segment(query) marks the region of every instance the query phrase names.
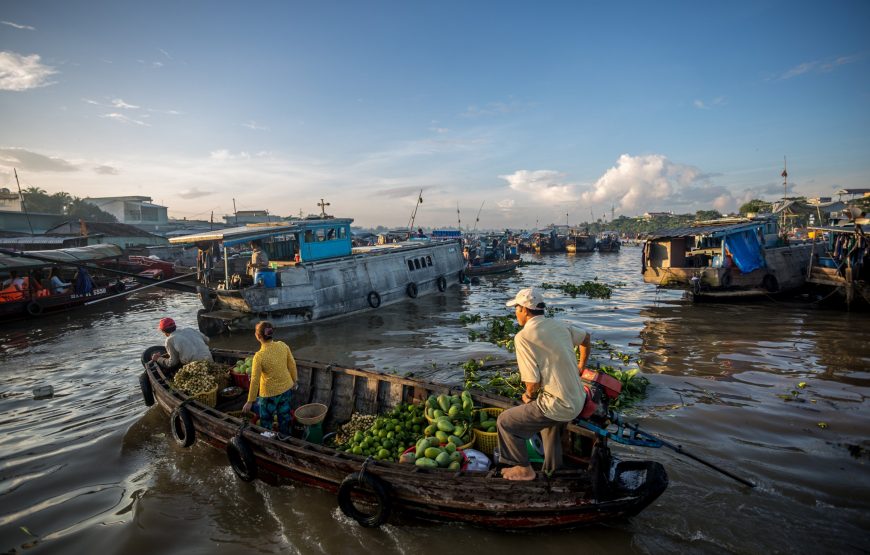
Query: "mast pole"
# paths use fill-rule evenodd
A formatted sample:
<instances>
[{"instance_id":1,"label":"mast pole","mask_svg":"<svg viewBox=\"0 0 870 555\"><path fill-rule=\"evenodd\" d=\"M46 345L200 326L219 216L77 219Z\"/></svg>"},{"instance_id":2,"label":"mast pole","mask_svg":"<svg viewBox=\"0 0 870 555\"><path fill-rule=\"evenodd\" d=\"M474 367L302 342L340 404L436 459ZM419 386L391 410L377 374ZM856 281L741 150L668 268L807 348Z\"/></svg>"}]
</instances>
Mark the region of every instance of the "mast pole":
<instances>
[{"instance_id":1,"label":"mast pole","mask_svg":"<svg viewBox=\"0 0 870 555\"><path fill-rule=\"evenodd\" d=\"M25 213L30 231L31 236L35 236L30 218L29 217L29 213L27 209L25 200L23 194L21 190L20 183L17 173L17 169L13 168L14 173L16 180L17 185L20 199L21 199L22 207Z\"/></svg>"}]
</instances>

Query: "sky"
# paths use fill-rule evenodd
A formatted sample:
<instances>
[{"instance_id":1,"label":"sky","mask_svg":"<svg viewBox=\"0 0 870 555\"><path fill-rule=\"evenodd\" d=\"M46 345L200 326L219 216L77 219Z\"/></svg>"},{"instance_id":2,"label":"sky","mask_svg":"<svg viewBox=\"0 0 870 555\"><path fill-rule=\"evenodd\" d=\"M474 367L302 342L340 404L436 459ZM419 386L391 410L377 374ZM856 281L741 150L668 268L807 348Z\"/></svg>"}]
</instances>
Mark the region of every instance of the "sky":
<instances>
[{"instance_id":1,"label":"sky","mask_svg":"<svg viewBox=\"0 0 870 555\"><path fill-rule=\"evenodd\" d=\"M76 1L5 0L0 7L0 186L16 191L15 168L21 185L81 197L141 195L169 208L170 218L218 219L237 210L265 210L279 216L319 213L318 201L330 202L327 212L363 225L407 226L422 189L415 227L523 228L664 211L687 213L708 208L730 213L752 198L773 200L783 195L782 165L787 162L789 195L830 196L842 188L870 188L870 1L604 2L422 1Z\"/></svg>"}]
</instances>

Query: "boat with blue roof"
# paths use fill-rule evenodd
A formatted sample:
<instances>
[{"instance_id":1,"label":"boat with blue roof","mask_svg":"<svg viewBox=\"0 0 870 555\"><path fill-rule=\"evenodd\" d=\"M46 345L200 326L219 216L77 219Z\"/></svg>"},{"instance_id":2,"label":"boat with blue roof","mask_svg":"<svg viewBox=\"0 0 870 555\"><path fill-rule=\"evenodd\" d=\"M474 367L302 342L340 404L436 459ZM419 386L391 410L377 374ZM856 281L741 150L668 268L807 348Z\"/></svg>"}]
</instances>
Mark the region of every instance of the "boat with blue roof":
<instances>
[{"instance_id":1,"label":"boat with blue roof","mask_svg":"<svg viewBox=\"0 0 870 555\"><path fill-rule=\"evenodd\" d=\"M203 305L198 314L199 329L208 335L216 335L227 329L252 329L259 320L268 319L281 328L379 308L386 305L444 291L464 280L463 269L465 265L460 241L452 238L437 240L415 237L408 240L371 246L353 247L351 239L351 218L339 218L323 215L275 223L255 224L170 238L172 244L197 246L197 264L198 294ZM244 250L255 243L268 258L268 265L251 271Z\"/></svg>"}]
</instances>

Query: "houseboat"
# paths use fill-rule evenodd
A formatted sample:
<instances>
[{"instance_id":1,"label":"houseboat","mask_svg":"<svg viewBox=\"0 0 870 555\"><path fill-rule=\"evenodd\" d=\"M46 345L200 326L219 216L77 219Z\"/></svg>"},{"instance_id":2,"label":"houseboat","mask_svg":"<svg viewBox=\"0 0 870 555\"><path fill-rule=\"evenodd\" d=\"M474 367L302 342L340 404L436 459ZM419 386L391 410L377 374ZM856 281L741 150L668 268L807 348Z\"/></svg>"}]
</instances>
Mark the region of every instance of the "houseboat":
<instances>
[{"instance_id":1,"label":"houseboat","mask_svg":"<svg viewBox=\"0 0 870 555\"><path fill-rule=\"evenodd\" d=\"M583 230L572 229L567 238L566 239L566 246L565 248L568 253L574 253L593 252L596 247L596 237L588 232L588 227Z\"/></svg>"},{"instance_id":2,"label":"houseboat","mask_svg":"<svg viewBox=\"0 0 870 555\"><path fill-rule=\"evenodd\" d=\"M385 305L440 291L464 280L463 269L465 265L460 241L454 240L435 241L421 238L366 247L352 247L350 228L353 219L322 216L279 223L256 224L172 238L171 243L196 245L199 250L198 263L199 295L204 308L198 312L199 329L208 335L216 335L227 329L251 329L261 320L269 318L276 326L290 326L361 311L374 310ZM249 257L238 250L254 243L258 244L269 260L268 268L249 269ZM223 265L226 279L216 281L213 270L216 265Z\"/></svg>"},{"instance_id":3,"label":"houseboat","mask_svg":"<svg viewBox=\"0 0 870 555\"><path fill-rule=\"evenodd\" d=\"M777 220L773 217L739 218L698 223L689 227L668 230L652 234L645 242L642 257L642 273L644 281L661 287L687 290L693 300L723 300L765 296L797 290L805 284L807 271L810 264L811 244L786 244L779 235Z\"/></svg>"},{"instance_id":4,"label":"houseboat","mask_svg":"<svg viewBox=\"0 0 870 555\"><path fill-rule=\"evenodd\" d=\"M864 232L862 227L870 222L865 216L843 225L810 228L815 239L821 239L813 243L813 253L807 278L807 282L819 290L822 299L833 298L844 303L848 309L858 305L870 306L870 240Z\"/></svg>"}]
</instances>

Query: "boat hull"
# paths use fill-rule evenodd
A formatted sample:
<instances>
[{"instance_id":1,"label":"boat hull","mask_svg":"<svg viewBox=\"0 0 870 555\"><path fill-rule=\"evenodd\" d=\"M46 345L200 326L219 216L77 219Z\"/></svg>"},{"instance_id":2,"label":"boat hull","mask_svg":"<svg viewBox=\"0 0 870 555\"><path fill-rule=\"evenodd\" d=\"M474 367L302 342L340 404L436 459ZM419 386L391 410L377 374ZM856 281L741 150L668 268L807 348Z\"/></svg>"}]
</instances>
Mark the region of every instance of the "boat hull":
<instances>
[{"instance_id":1,"label":"boat hull","mask_svg":"<svg viewBox=\"0 0 870 555\"><path fill-rule=\"evenodd\" d=\"M607 457L607 465L590 471L588 458L580 468L559 470L547 479L541 475L532 482L515 482L504 480L493 470L486 472L445 471L374 460L292 437L281 440L262 436L263 428L248 425L223 411L238 410L245 399L211 408L169 388L165 375L155 364L146 365L146 375L157 404L168 415L183 405L191 418L196 438L222 450L234 436L241 436L253 453L258 477L270 483L297 482L334 492L348 475L364 470L387 486L391 507L403 515L426 519L465 523L505 529L527 529L577 526L635 515L659 496L667 487L667 476L660 464L648 461L621 461ZM299 389L293 393L293 407L316 401L331 407L322 426L328 430L350 419L352 413L376 414L385 412L403 402L420 402L431 394L450 393L452 389L443 385L391 375L300 360L296 362L299 370ZM508 408L515 402L502 397L475 395L475 403ZM249 353L214 350L215 361L231 363ZM568 424L568 434L589 434L585 429ZM606 452L606 440L597 453Z\"/></svg>"},{"instance_id":2,"label":"boat hull","mask_svg":"<svg viewBox=\"0 0 870 555\"><path fill-rule=\"evenodd\" d=\"M506 260L493 263L484 263L478 266L469 265L465 270L466 276L473 277L511 272L519 266L519 260Z\"/></svg>"}]
</instances>

